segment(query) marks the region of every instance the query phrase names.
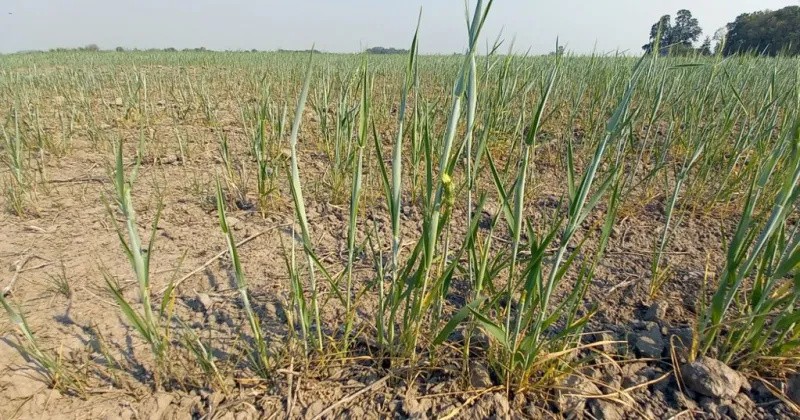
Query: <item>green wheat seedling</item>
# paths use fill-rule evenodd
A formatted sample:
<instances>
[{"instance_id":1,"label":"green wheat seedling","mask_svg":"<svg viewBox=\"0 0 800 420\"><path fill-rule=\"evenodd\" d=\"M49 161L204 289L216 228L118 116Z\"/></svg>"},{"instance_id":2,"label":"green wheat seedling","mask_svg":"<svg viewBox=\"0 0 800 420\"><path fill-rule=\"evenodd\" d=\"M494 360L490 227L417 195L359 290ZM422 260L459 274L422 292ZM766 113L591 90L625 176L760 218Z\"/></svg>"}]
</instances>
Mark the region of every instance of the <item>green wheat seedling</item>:
<instances>
[{"instance_id":1,"label":"green wheat seedling","mask_svg":"<svg viewBox=\"0 0 800 420\"><path fill-rule=\"evenodd\" d=\"M7 181L5 186L7 201L11 211L18 215L22 215L25 211L27 198L28 182L25 172L25 164L23 157L25 145L19 127L19 118L16 106L13 111L14 131L11 136L1 124L0 126L5 142L5 148L7 155L5 159L6 163L11 173L10 181Z\"/></svg>"},{"instance_id":2,"label":"green wheat seedling","mask_svg":"<svg viewBox=\"0 0 800 420\"><path fill-rule=\"evenodd\" d=\"M453 150L463 102L468 86L475 87L467 81L471 61L476 53L477 40L493 1L485 5L479 0L469 24L469 49L460 68L452 93L452 102L445 133L439 151L438 176L434 175L432 160L434 155L432 138L423 133L424 151L426 159L423 219L423 232L413 251L401 265L399 258L400 229L399 222L402 182L401 161L402 119L399 125L399 131L393 154L391 184L380 156L380 144L376 138L376 150L392 219L392 284L388 294L385 310L389 313L387 322L390 353L405 358L415 357L420 336L432 310L434 315L438 314L458 262L476 230L474 226L469 227L467 235L460 248L455 250L452 256L448 255L448 242L447 227L455 202L455 184L452 177L456 160ZM401 112L404 108L408 90L415 82L416 38L415 34L406 75L405 86L401 100ZM394 332L394 328L400 328L399 334ZM403 285L400 279L406 279Z\"/></svg>"},{"instance_id":3,"label":"green wheat seedling","mask_svg":"<svg viewBox=\"0 0 800 420\"><path fill-rule=\"evenodd\" d=\"M73 295L73 290L66 273L66 268L63 261L60 264L60 272L55 275L48 275L49 291L55 295L60 295L67 299L72 299Z\"/></svg>"},{"instance_id":4,"label":"green wheat seedling","mask_svg":"<svg viewBox=\"0 0 800 420\"><path fill-rule=\"evenodd\" d=\"M702 316L699 328L700 335L699 352L704 355L712 352L725 363L762 368L768 365L800 366L800 310L797 303L800 292L800 234L797 225L792 228L789 219L797 210L800 197L800 123L796 123L784 133L782 144L769 156L764 158L747 194L741 218L727 249L727 259L717 289ZM772 185L779 187L771 208L763 224L757 214L759 200L767 200L769 190Z\"/></svg>"},{"instance_id":5,"label":"green wheat seedling","mask_svg":"<svg viewBox=\"0 0 800 420\"><path fill-rule=\"evenodd\" d=\"M391 221L391 258L390 265L391 280L389 291L385 290L382 271L378 277L379 289L379 313L376 319L378 338L381 348L395 354L396 348L396 318L400 302L401 287L399 261L401 226L400 222L401 202L401 195L403 179L402 175L404 126L409 92L416 84L416 67L419 26L421 18L421 13L411 45L401 94L397 122L397 132L392 152L391 181L382 155L380 138L374 124L372 126L373 138L377 160ZM415 113L415 121L419 114ZM430 175L427 181L431 182Z\"/></svg>"},{"instance_id":6,"label":"green wheat seedling","mask_svg":"<svg viewBox=\"0 0 800 420\"><path fill-rule=\"evenodd\" d=\"M49 386L60 391L82 395L84 390L84 381L72 370L72 366L60 357L42 349L29 326L24 315L18 310L0 292L0 302L12 322L25 339L18 348L25 357L33 361L38 365L45 376Z\"/></svg>"},{"instance_id":7,"label":"green wheat seedling","mask_svg":"<svg viewBox=\"0 0 800 420\"><path fill-rule=\"evenodd\" d=\"M684 183L687 179L692 168L697 162L705 147L705 142L698 143L695 149L690 156L684 161L680 170L676 175L674 187L670 198L665 210L665 222L662 233L654 254L655 254L651 266L651 274L652 276L649 289L650 298L654 298L661 288L668 275L668 271L662 265L663 256L670 234L675 231L672 225L674 213ZM680 217L678 221L675 227L680 224Z\"/></svg>"},{"instance_id":8,"label":"green wheat seedling","mask_svg":"<svg viewBox=\"0 0 800 420\"><path fill-rule=\"evenodd\" d=\"M223 196L222 187L218 178L217 180L216 187L217 199L217 206L220 228L225 236L228 250L231 257L237 289L250 326L251 334L253 334L253 342L249 354L251 362L257 374L263 378L268 379L271 373L270 357L260 324L260 320L251 305L245 276L241 264L233 234L227 222L225 210L225 202Z\"/></svg>"},{"instance_id":9,"label":"green wheat seedling","mask_svg":"<svg viewBox=\"0 0 800 420\"><path fill-rule=\"evenodd\" d=\"M313 250L305 206L305 202L301 186L298 162L297 145L299 131L311 79L311 61L313 57L313 51L310 56L303 86L297 104L289 142L291 153L289 172L290 188L295 207L295 215L299 224L303 248L307 258L311 297L312 324L310 327L315 330L314 338L310 337L311 331L305 330L309 335L302 337L306 342L311 341L316 349L321 351L323 347L323 326L321 322L319 306L319 293L316 272L319 265Z\"/></svg>"},{"instance_id":10,"label":"green wheat seedling","mask_svg":"<svg viewBox=\"0 0 800 420\"><path fill-rule=\"evenodd\" d=\"M200 368L205 376L214 385L227 392L227 386L217 366L216 360L209 345L202 340L189 326L183 325L181 329L181 340L185 348L189 350L197 364Z\"/></svg>"},{"instance_id":11,"label":"green wheat seedling","mask_svg":"<svg viewBox=\"0 0 800 420\"><path fill-rule=\"evenodd\" d=\"M338 202L343 195L348 179L347 175L352 172L351 168L355 161L357 147L353 141L356 128L358 107L350 105L350 94L352 85L358 78L348 77L339 80L338 99L334 107L330 102L332 82L324 72L320 85L321 89L313 106L319 120L325 152L331 164L330 171L330 189L331 199Z\"/></svg>"},{"instance_id":12,"label":"green wheat seedling","mask_svg":"<svg viewBox=\"0 0 800 420\"><path fill-rule=\"evenodd\" d=\"M358 119L356 157L353 167L352 184L350 200L347 236L347 262L344 275L346 280L345 303L345 319L343 343L345 352L349 346L350 336L352 332L355 315L355 311L353 299L353 269L355 257L357 250L356 242L359 205L361 199L364 155L369 131L372 84L372 80L369 74L367 65L365 60L361 73L361 99L358 110Z\"/></svg>"},{"instance_id":13,"label":"green wheat seedling","mask_svg":"<svg viewBox=\"0 0 800 420\"><path fill-rule=\"evenodd\" d=\"M518 171L510 193L501 180L501 176L490 154L488 158L504 215L510 227L511 241L511 253L507 268L508 278L505 291L491 299L479 297L460 310L437 335L433 344L442 343L460 322L470 316L492 341L497 353L493 365L508 386L526 387L534 372L545 376L544 380L553 379L553 363L558 364L560 358L551 355L565 354L579 344L579 334L593 312L579 314L579 309L595 268L601 257L609 237L618 205L620 174L617 169L603 176L598 172L607 150L620 135L626 125L628 109L641 62L637 65L629 84L607 126L604 138L599 144L581 179L577 183L572 146L567 142L567 165L568 207L565 221L556 215L541 236L523 214L526 181L531 154L535 146L546 104L556 83L559 61L557 57L522 145ZM565 300L552 307L552 297L559 284L566 280L566 274L575 263L586 239L582 240L574 249L568 252L575 234L593 209L613 185L606 218L601 234L600 246L595 252L594 262L587 260L578 270L579 274L572 292ZM519 273L517 267L523 228L528 236L529 257ZM545 259L546 252L555 244L555 255ZM491 312L503 314L502 321L492 319ZM486 274L485 265L475 270L478 275ZM556 331L551 331L559 321L565 325ZM601 185L593 187L598 178ZM509 303L500 306L501 299Z\"/></svg>"},{"instance_id":14,"label":"green wheat seedling","mask_svg":"<svg viewBox=\"0 0 800 420\"><path fill-rule=\"evenodd\" d=\"M124 227L117 222L116 214L106 201L106 207L114 226L125 255L130 263L137 281L140 310L135 309L133 303L127 300L115 278L106 270L102 270L106 284L120 308L125 319L139 334L149 346L157 365L155 372L157 387L160 371L166 367L166 357L169 349L168 328L161 323L167 320L166 312L167 306L171 299L172 288L167 288L161 300L159 315L154 314L151 291L150 272L150 262L154 249L156 233L162 206L159 204L151 229L151 234L146 248L143 247L140 237L131 195L131 190L138 171L138 161L130 176L126 178L122 155L122 144L117 142L115 146L116 158L113 178L116 204L124 219Z\"/></svg>"},{"instance_id":15,"label":"green wheat seedling","mask_svg":"<svg viewBox=\"0 0 800 420\"><path fill-rule=\"evenodd\" d=\"M268 108L266 103L265 103L259 107L258 106L256 128L253 137L253 154L256 160L257 188L259 207L263 216L265 216L270 194L277 189L274 184L276 172L271 159L270 142L275 140L266 133L269 126L268 117ZM278 140L283 136L281 131L277 137Z\"/></svg>"}]
</instances>

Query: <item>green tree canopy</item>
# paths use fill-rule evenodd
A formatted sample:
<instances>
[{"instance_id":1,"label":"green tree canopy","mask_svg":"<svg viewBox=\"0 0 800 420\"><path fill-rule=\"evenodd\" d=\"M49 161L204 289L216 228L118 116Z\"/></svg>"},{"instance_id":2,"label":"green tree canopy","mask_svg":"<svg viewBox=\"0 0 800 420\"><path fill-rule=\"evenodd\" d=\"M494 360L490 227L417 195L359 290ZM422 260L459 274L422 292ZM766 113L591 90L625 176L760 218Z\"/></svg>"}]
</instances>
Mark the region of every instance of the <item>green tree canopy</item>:
<instances>
[{"instance_id":1,"label":"green tree canopy","mask_svg":"<svg viewBox=\"0 0 800 420\"><path fill-rule=\"evenodd\" d=\"M689 10L682 9L677 12L674 24L670 15L663 15L651 28L649 42L642 47L645 52L649 53L654 50L656 44L660 45L659 50L661 54L666 54L671 51L688 52L693 51L693 45L699 38L702 33L698 20L694 18Z\"/></svg>"},{"instance_id":2,"label":"green tree canopy","mask_svg":"<svg viewBox=\"0 0 800 420\"><path fill-rule=\"evenodd\" d=\"M369 48L365 51L370 54L408 54L408 50L402 49L380 47L375 47Z\"/></svg>"},{"instance_id":3,"label":"green tree canopy","mask_svg":"<svg viewBox=\"0 0 800 420\"><path fill-rule=\"evenodd\" d=\"M792 55L800 54L800 6L790 6L774 11L762 11L743 14L737 17L735 21L727 24L727 37L723 53L727 55L744 52L752 52L774 56L782 53Z\"/></svg>"}]
</instances>

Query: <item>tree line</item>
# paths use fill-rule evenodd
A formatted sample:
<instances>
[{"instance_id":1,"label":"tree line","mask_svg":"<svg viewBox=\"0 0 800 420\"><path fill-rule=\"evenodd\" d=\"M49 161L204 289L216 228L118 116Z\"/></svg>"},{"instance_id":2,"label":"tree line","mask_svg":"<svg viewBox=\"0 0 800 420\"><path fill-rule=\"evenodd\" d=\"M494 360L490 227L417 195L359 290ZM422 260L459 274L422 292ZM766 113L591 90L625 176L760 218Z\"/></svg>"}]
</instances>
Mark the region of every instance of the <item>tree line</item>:
<instances>
[{"instance_id":1,"label":"tree line","mask_svg":"<svg viewBox=\"0 0 800 420\"><path fill-rule=\"evenodd\" d=\"M691 11L684 9L678 11L673 21L672 15L665 15L652 25L648 43L642 46L646 54L657 52L662 55L705 55L718 54L727 55L747 53L772 56L781 55L800 55L800 6L789 6L775 11L767 10L741 14L732 22L717 30L713 37L707 36L699 47L695 47L703 32L697 19L693 17Z\"/></svg>"},{"instance_id":2,"label":"tree line","mask_svg":"<svg viewBox=\"0 0 800 420\"><path fill-rule=\"evenodd\" d=\"M166 52L175 52L179 51L188 52L201 52L214 51L204 47L177 49L173 47L161 48L151 48L142 50L137 48L128 49L120 46L113 49L117 52L134 51L144 51L153 52L157 51ZM365 50L366 53L371 54L385 55L392 54L408 54L409 50L403 49L380 47L373 47ZM48 50L51 52L84 51L98 52L103 50L96 44L89 44L85 46L74 48L55 48ZM276 51L282 53L301 53L306 54L313 51L309 49L301 50L277 49ZM254 48L250 50L236 50L239 52L262 52ZM315 49L314 52L323 52Z\"/></svg>"}]
</instances>

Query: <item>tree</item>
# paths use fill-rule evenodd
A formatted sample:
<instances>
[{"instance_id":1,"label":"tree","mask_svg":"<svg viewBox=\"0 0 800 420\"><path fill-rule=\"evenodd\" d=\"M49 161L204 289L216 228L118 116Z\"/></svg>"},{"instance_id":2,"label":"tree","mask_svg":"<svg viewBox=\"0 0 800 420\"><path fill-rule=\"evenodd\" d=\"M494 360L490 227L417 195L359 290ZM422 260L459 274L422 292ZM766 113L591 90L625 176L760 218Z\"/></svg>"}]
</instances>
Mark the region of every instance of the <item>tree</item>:
<instances>
[{"instance_id":1,"label":"tree","mask_svg":"<svg viewBox=\"0 0 800 420\"><path fill-rule=\"evenodd\" d=\"M646 53L650 53L654 50L656 45L659 45L659 53L665 55L669 53L680 54L690 54L694 52L693 45L699 38L702 33L698 20L694 18L689 10L682 9L677 12L677 14L673 25L671 15L664 15L651 27L650 36L650 42L642 47Z\"/></svg>"},{"instance_id":2,"label":"tree","mask_svg":"<svg viewBox=\"0 0 800 420\"><path fill-rule=\"evenodd\" d=\"M670 39L673 44L679 44L690 47L697 41L702 33L698 20L694 18L689 10L683 9L678 11L672 31L670 35Z\"/></svg>"},{"instance_id":3,"label":"tree","mask_svg":"<svg viewBox=\"0 0 800 420\"><path fill-rule=\"evenodd\" d=\"M748 52L773 56L780 54L795 55L800 54L800 6L790 6L774 11L763 11L743 14L727 25L727 38L722 52L726 55Z\"/></svg>"},{"instance_id":4,"label":"tree","mask_svg":"<svg viewBox=\"0 0 800 420\"><path fill-rule=\"evenodd\" d=\"M392 48L378 47L367 48L366 52L370 54L408 54L408 50Z\"/></svg>"},{"instance_id":5,"label":"tree","mask_svg":"<svg viewBox=\"0 0 800 420\"><path fill-rule=\"evenodd\" d=\"M702 55L708 56L712 55L711 43L711 39L710 37L706 37L700 48L699 47L698 52Z\"/></svg>"},{"instance_id":6,"label":"tree","mask_svg":"<svg viewBox=\"0 0 800 420\"><path fill-rule=\"evenodd\" d=\"M650 32L650 42L642 47L646 53L651 53L657 43L660 47L662 54L664 54L668 51L663 47L670 45L671 41L669 38L672 30L671 17L670 15L664 15L659 20L659 21L652 25Z\"/></svg>"}]
</instances>

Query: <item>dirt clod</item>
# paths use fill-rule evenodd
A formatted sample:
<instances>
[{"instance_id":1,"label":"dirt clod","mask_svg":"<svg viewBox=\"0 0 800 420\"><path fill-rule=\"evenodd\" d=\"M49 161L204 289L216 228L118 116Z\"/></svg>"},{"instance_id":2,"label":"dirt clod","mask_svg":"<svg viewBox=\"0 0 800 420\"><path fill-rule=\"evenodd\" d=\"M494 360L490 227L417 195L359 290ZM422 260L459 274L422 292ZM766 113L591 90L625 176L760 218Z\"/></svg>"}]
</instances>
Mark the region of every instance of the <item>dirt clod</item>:
<instances>
[{"instance_id":1,"label":"dirt clod","mask_svg":"<svg viewBox=\"0 0 800 420\"><path fill-rule=\"evenodd\" d=\"M692 362L681 366L680 371L684 382L687 388L702 395L727 400L733 399L739 392L742 386L742 377L735 371L722 362L712 358L701 356Z\"/></svg>"},{"instance_id":2,"label":"dirt clod","mask_svg":"<svg viewBox=\"0 0 800 420\"><path fill-rule=\"evenodd\" d=\"M646 322L644 330L636 333L633 344L635 349L642 357L653 358L660 358L665 348L666 344L660 330L659 326L654 322Z\"/></svg>"},{"instance_id":3,"label":"dirt clod","mask_svg":"<svg viewBox=\"0 0 800 420\"><path fill-rule=\"evenodd\" d=\"M756 405L745 394L741 393L735 397L733 401L724 404L722 408L726 411L727 416L735 420L739 420L751 418Z\"/></svg>"},{"instance_id":4,"label":"dirt clod","mask_svg":"<svg viewBox=\"0 0 800 420\"><path fill-rule=\"evenodd\" d=\"M589 408L593 417L600 420L620 420L623 418L624 410L618 405L611 402L599 399L594 399L589 402Z\"/></svg>"},{"instance_id":5,"label":"dirt clod","mask_svg":"<svg viewBox=\"0 0 800 420\"><path fill-rule=\"evenodd\" d=\"M470 362L470 385L474 388L478 389L491 387L493 384L489 370L483 365L475 362Z\"/></svg>"},{"instance_id":6,"label":"dirt clod","mask_svg":"<svg viewBox=\"0 0 800 420\"><path fill-rule=\"evenodd\" d=\"M644 321L658 322L662 322L666 316L667 304L660 301L656 302L649 307L644 316Z\"/></svg>"},{"instance_id":7,"label":"dirt clod","mask_svg":"<svg viewBox=\"0 0 800 420\"><path fill-rule=\"evenodd\" d=\"M601 392L596 385L584 377L574 374L567 377L562 384L562 386L558 391L556 402L557 408L566 418L583 419L587 401L587 396L592 396L601 395Z\"/></svg>"},{"instance_id":8,"label":"dirt clod","mask_svg":"<svg viewBox=\"0 0 800 420\"><path fill-rule=\"evenodd\" d=\"M213 305L213 301L208 294L204 293L198 293L197 295L197 299L200 304L205 312L210 312Z\"/></svg>"},{"instance_id":9,"label":"dirt clod","mask_svg":"<svg viewBox=\"0 0 800 420\"><path fill-rule=\"evenodd\" d=\"M800 374L793 374L789 379L787 383L787 394L790 399L797 404L800 404Z\"/></svg>"}]
</instances>

